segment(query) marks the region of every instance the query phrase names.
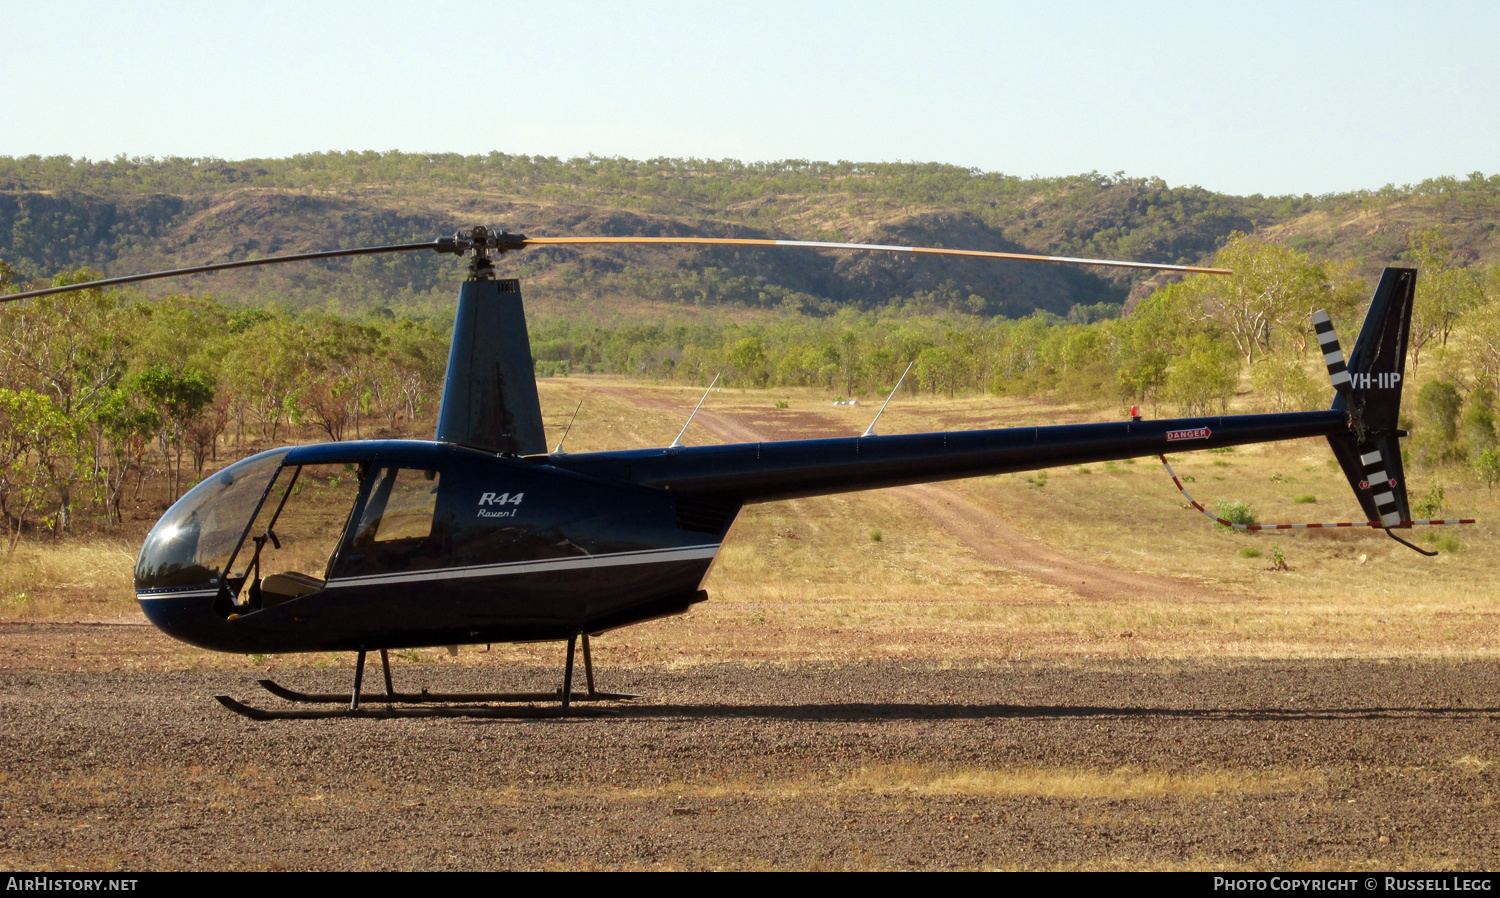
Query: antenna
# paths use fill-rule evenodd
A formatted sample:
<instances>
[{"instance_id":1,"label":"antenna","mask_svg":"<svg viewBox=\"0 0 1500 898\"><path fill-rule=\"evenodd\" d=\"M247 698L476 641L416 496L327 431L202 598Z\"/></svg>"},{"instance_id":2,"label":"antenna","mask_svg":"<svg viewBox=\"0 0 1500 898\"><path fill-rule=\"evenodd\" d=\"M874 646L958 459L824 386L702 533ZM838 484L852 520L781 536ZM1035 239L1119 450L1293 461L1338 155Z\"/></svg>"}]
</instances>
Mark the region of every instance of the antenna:
<instances>
[{"instance_id":1,"label":"antenna","mask_svg":"<svg viewBox=\"0 0 1500 898\"><path fill-rule=\"evenodd\" d=\"M907 367L903 373L895 386L873 420L861 436L864 437L876 436L874 428L881 415L899 390L906 376L914 365L914 359Z\"/></svg>"},{"instance_id":2,"label":"antenna","mask_svg":"<svg viewBox=\"0 0 1500 898\"><path fill-rule=\"evenodd\" d=\"M722 372L716 373L715 377L690 415L682 430L668 448L682 448L684 444L681 441L697 412L712 391L718 380Z\"/></svg>"},{"instance_id":3,"label":"antenna","mask_svg":"<svg viewBox=\"0 0 1500 898\"><path fill-rule=\"evenodd\" d=\"M562 446L568 435L575 420L583 400L581 398L566 426L565 430L556 447L553 451L553 454L564 454L562 451Z\"/></svg>"}]
</instances>

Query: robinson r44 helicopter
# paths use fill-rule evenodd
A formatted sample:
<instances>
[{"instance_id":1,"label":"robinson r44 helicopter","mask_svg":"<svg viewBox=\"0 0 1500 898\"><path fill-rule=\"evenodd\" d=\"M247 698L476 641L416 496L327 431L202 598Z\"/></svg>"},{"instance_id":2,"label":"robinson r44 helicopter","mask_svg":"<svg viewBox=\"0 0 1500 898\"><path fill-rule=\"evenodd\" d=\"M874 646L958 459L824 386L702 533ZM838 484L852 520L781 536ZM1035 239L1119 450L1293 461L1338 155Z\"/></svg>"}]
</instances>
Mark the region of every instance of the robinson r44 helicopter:
<instances>
[{"instance_id":1,"label":"robinson r44 helicopter","mask_svg":"<svg viewBox=\"0 0 1500 898\"><path fill-rule=\"evenodd\" d=\"M1392 531L1420 524L1411 520L1399 445L1398 415L1416 271L1386 268L1347 364L1326 314L1313 317L1335 392L1330 409L1308 412L1207 417L807 440L563 454L547 451L519 282L496 277L493 257L532 246L592 244L710 244L911 253L1224 274L1224 269L935 248L777 240L656 237L527 237L480 227L428 242L298 254L119 277L4 296L5 300L249 266L422 250L469 257L468 277L461 287L436 433L432 441L353 441L273 449L240 461L206 478L174 504L148 534L135 567L136 596L146 616L165 633L202 648L234 653L357 652L353 689L347 694L306 694L261 680L275 696L323 707L270 712L218 695L228 709L256 719L353 715L540 716L575 713L574 701L634 698L595 690L589 635L685 611L708 597L700 587L736 515L745 504L908 484L1306 437L1326 437L1368 520L1364 523L1415 549ZM388 650L539 639L567 642L563 687L557 692L509 694L398 693L392 686ZM380 652L386 693L362 695L366 654ZM573 690L575 647L582 641L587 690Z\"/></svg>"}]
</instances>

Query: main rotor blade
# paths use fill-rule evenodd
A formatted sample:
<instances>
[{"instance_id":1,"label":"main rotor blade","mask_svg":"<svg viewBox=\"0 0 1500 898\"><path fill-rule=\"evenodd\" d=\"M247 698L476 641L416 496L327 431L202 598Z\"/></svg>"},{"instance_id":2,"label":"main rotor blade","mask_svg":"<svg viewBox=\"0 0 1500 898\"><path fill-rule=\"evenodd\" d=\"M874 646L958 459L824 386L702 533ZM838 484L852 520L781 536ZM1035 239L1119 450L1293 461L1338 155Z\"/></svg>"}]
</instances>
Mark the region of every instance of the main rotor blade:
<instances>
[{"instance_id":1,"label":"main rotor blade","mask_svg":"<svg viewBox=\"0 0 1500 898\"><path fill-rule=\"evenodd\" d=\"M453 237L424 242L294 254L211 264L112 278L1 295L1 302L186 275L291 262L404 252L427 249L447 253L462 254L474 249L502 253L529 246L566 245L713 245L858 250L1048 262L1083 266L1112 267L1210 274L1232 274L1231 269L974 250L888 245L767 239L682 237L544 237L530 238L477 228L472 239L466 239L462 232Z\"/></svg>"},{"instance_id":2,"label":"main rotor blade","mask_svg":"<svg viewBox=\"0 0 1500 898\"><path fill-rule=\"evenodd\" d=\"M155 279L240 268L300 261L392 253L426 249L436 249L441 241L428 242L272 256L256 259L210 264L185 268L103 279L12 294L0 295L0 302L4 302L65 292L126 284Z\"/></svg>"},{"instance_id":3,"label":"main rotor blade","mask_svg":"<svg viewBox=\"0 0 1500 898\"><path fill-rule=\"evenodd\" d=\"M1233 273L1231 269L1111 260L1051 256L1003 252L908 246L768 239L679 237L527 237L522 245L652 244L713 245L814 248L819 249L843 249L1035 261L1086 266L1112 267L1226 275Z\"/></svg>"}]
</instances>

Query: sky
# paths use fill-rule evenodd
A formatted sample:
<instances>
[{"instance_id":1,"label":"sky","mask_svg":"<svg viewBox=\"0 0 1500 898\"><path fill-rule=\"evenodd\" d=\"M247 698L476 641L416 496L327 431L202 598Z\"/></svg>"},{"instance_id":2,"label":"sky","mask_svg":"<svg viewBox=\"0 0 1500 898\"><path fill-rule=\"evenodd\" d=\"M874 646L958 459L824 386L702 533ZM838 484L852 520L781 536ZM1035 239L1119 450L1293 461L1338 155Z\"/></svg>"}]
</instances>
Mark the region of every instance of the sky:
<instances>
[{"instance_id":1,"label":"sky","mask_svg":"<svg viewBox=\"0 0 1500 898\"><path fill-rule=\"evenodd\" d=\"M0 155L273 157L332 150L722 158L940 162L1022 176L1120 172L1237 194L1320 194L1411 183L1432 177L1500 172L1500 3L1170 3L823 3L549 2L538 4L117 2L0 0L7 48L0 55Z\"/></svg>"}]
</instances>

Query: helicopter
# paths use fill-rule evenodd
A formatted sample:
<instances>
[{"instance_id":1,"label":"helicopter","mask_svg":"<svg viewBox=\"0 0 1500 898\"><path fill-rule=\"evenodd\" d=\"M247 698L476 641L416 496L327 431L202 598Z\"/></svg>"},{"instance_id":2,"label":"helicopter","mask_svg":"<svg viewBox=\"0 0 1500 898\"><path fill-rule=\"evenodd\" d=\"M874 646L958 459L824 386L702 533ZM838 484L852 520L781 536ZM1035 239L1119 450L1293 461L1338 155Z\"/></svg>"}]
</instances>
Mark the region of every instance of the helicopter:
<instances>
[{"instance_id":1,"label":"helicopter","mask_svg":"<svg viewBox=\"0 0 1500 898\"><path fill-rule=\"evenodd\" d=\"M1162 454L1309 437L1326 438L1367 519L1363 523L1428 556L1392 531L1432 522L1412 521L1400 451L1398 418L1416 270L1386 268L1347 362L1326 313L1313 320L1335 395L1330 408L1314 411L1113 422L913 434L846 437L701 446L570 453L547 450L519 281L496 277L495 257L527 247L596 244L699 244L909 253L1214 274L1232 273L1218 268L929 247L739 238L661 237L533 237L478 226L427 242L283 255L104 279L6 295L0 301L251 266L423 250L469 258L468 275L461 287L434 439L349 441L271 449L212 473L173 504L149 532L138 555L133 581L143 614L163 632L201 648L232 653L356 652L354 680L349 693L313 694L259 681L273 696L316 707L270 711L216 695L230 711L258 720L344 716L555 716L581 713L575 703L637 698L596 689L589 637L687 610L708 597L702 586L733 521L745 504ZM401 693L392 685L391 650L517 641L566 642L562 689L530 693ZM385 693L364 694L363 673L369 652L381 655ZM574 691L575 655L581 642L587 689Z\"/></svg>"}]
</instances>

